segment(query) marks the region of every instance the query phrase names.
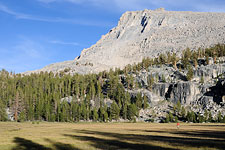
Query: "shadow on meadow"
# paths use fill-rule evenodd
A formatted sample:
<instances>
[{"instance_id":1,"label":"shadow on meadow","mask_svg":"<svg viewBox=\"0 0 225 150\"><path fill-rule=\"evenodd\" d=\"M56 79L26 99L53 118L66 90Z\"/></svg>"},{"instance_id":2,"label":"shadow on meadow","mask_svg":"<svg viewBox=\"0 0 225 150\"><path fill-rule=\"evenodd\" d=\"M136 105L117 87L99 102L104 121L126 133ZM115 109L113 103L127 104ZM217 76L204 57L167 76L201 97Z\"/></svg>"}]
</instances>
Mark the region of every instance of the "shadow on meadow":
<instances>
[{"instance_id":1,"label":"shadow on meadow","mask_svg":"<svg viewBox=\"0 0 225 150\"><path fill-rule=\"evenodd\" d=\"M176 136L151 135L131 134L110 133L110 132L89 131L87 130L77 130L74 132L85 134L83 135L64 135L83 141L90 141L92 146L99 149L144 149L142 150L149 149L174 149L172 148L166 147L166 148L158 146L147 144L144 143L147 142L157 142L166 143L166 145L174 147L175 149L179 147L202 148L214 148L223 150L225 146L225 136L224 138L225 132L215 131L209 131L205 130L201 131L193 131L193 133L182 131L181 132L176 130L172 131L171 130L171 134L176 134ZM101 136L109 138L109 139L94 137L95 136ZM188 137L175 137L179 135L183 136L184 135ZM153 131L156 132L162 133L163 131ZM170 131L164 131L165 133L170 133ZM206 138L211 138L213 137L215 139L208 139ZM149 132L151 131L147 131L145 132Z\"/></svg>"},{"instance_id":2,"label":"shadow on meadow","mask_svg":"<svg viewBox=\"0 0 225 150\"><path fill-rule=\"evenodd\" d=\"M55 142L51 140L47 139L44 139L47 141L52 144L53 148L46 147L40 144L33 142L33 141L22 138L17 137L15 138L14 139L14 143L16 143L16 146L11 150L81 150L69 144L65 144L60 142Z\"/></svg>"},{"instance_id":3,"label":"shadow on meadow","mask_svg":"<svg viewBox=\"0 0 225 150\"><path fill-rule=\"evenodd\" d=\"M183 148L185 147L190 149L193 148L215 148L220 150L224 149L225 145L225 131L218 131L204 130L190 131L176 130L162 131L140 130L131 130L134 131L139 131L139 134L131 134L133 133L128 134L116 133L97 131L83 130L73 130L75 134L64 134L63 136L69 137L75 140L79 140L80 141L85 142L84 145L88 143L87 147L88 146L98 149L109 149L107 150L124 149L134 150L138 149L147 150L151 149L158 150L156 149L165 150L173 150ZM51 148L41 145L30 140L25 139L17 137L13 141L18 145L12 150L80 150L80 149L72 145L50 140L51 139L45 139L51 146ZM164 145L160 146L151 144L151 142L157 143L161 143ZM150 133L147 135L142 135L140 132ZM160 134L153 135L158 132ZM184 135L186 137L180 137ZM214 139L208 139L212 137Z\"/></svg>"},{"instance_id":4,"label":"shadow on meadow","mask_svg":"<svg viewBox=\"0 0 225 150\"><path fill-rule=\"evenodd\" d=\"M179 130L163 131L155 131L147 130L143 130L143 132L156 133L160 133L165 134L163 133L167 134L166 133L177 135L180 135L192 138L201 138L201 140L203 140L207 138L213 138L208 142L218 141L218 142L220 141L225 142L225 131L211 131L207 130L193 131L185 131ZM225 144L224 145L225 147Z\"/></svg>"},{"instance_id":5,"label":"shadow on meadow","mask_svg":"<svg viewBox=\"0 0 225 150\"><path fill-rule=\"evenodd\" d=\"M37 143L33 142L33 141L18 137L15 137L13 141L13 142L17 144L12 150L51 150L51 149Z\"/></svg>"},{"instance_id":6,"label":"shadow on meadow","mask_svg":"<svg viewBox=\"0 0 225 150\"><path fill-rule=\"evenodd\" d=\"M117 138L119 139L109 139L99 138L87 135L82 136L74 135L64 135L83 141L90 141L91 143L90 145L95 148L97 149L101 149L105 150L105 149L109 150L122 149L131 150L135 150L139 149L142 150L152 150L150 149L159 150L157 149L164 150L175 150L177 149L169 148L165 148L158 146L151 145L147 144L137 144L135 141L135 144L131 142L128 142L123 141L128 139ZM108 134L109 133L106 133L106 137Z\"/></svg>"}]
</instances>

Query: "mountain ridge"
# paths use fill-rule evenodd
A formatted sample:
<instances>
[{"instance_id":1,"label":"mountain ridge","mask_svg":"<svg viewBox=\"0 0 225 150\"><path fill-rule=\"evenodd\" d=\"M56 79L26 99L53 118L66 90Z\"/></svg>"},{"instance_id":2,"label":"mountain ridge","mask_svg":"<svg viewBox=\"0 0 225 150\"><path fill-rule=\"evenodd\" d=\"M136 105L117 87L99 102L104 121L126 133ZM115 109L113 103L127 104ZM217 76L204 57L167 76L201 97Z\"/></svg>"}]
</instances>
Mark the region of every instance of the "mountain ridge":
<instances>
[{"instance_id":1,"label":"mountain ridge","mask_svg":"<svg viewBox=\"0 0 225 150\"><path fill-rule=\"evenodd\" d=\"M107 34L102 36L101 39L89 48L82 50L81 54L73 60L49 65L39 70L26 72L24 74L36 73L44 71L56 73L68 68L71 74L78 73L82 74L95 73L112 68L122 68L127 65L140 62L144 57L157 57L159 54L169 52L174 52L180 55L184 49L188 47L193 50L202 47L203 48L212 46L218 43L225 43L225 13L178 11L167 11L162 8L154 10L132 11L125 12L120 19L117 26L111 29Z\"/></svg>"}]
</instances>

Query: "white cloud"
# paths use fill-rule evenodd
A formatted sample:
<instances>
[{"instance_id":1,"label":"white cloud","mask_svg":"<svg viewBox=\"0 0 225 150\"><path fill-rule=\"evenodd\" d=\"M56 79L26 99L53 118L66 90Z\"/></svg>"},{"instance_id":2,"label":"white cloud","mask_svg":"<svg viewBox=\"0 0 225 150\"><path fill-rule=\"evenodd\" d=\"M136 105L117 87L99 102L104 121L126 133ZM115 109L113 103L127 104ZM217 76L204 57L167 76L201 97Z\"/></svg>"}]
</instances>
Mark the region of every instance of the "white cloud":
<instances>
[{"instance_id":1,"label":"white cloud","mask_svg":"<svg viewBox=\"0 0 225 150\"><path fill-rule=\"evenodd\" d=\"M30 16L25 14L19 13L16 12L10 9L4 5L0 4L0 11L4 12L11 15L15 16L16 18L23 19L29 18Z\"/></svg>"},{"instance_id":2,"label":"white cloud","mask_svg":"<svg viewBox=\"0 0 225 150\"><path fill-rule=\"evenodd\" d=\"M56 40L52 40L54 41L49 41L50 43L64 45L69 45L78 46L79 44L80 43L72 42L67 42Z\"/></svg>"},{"instance_id":3,"label":"white cloud","mask_svg":"<svg viewBox=\"0 0 225 150\"><path fill-rule=\"evenodd\" d=\"M61 2L67 2L79 4L84 3L88 3L86 2L91 3L98 3L107 2L107 0L37 0L37 1L45 3Z\"/></svg>"},{"instance_id":4,"label":"white cloud","mask_svg":"<svg viewBox=\"0 0 225 150\"><path fill-rule=\"evenodd\" d=\"M223 0L173 0L37 0L40 2L49 3L64 2L77 4L82 5L91 5L101 7L99 8L108 10L116 12L131 10L156 9L157 8L163 7L169 10L188 10L193 11L191 10L198 11L202 11L209 12L207 11L220 12L225 12L225 1Z\"/></svg>"},{"instance_id":5,"label":"white cloud","mask_svg":"<svg viewBox=\"0 0 225 150\"><path fill-rule=\"evenodd\" d=\"M0 11L4 12L5 13L13 16L17 18L17 19L21 19L37 21L45 22L62 23L66 23L82 25L89 26L98 26L102 27L109 26L113 26L113 24L109 22L100 21L94 20L86 20L76 19L68 18L70 19L64 18L51 18L36 16L31 15L22 13L19 13L10 9L4 5L0 4Z\"/></svg>"},{"instance_id":6,"label":"white cloud","mask_svg":"<svg viewBox=\"0 0 225 150\"><path fill-rule=\"evenodd\" d=\"M137 10L150 9L154 9L158 8L163 7L169 10L185 10L194 11L213 12L225 12L225 1L223 0L216 0L212 1L208 0L140 0L112 0L115 2L116 6L122 10Z\"/></svg>"}]
</instances>

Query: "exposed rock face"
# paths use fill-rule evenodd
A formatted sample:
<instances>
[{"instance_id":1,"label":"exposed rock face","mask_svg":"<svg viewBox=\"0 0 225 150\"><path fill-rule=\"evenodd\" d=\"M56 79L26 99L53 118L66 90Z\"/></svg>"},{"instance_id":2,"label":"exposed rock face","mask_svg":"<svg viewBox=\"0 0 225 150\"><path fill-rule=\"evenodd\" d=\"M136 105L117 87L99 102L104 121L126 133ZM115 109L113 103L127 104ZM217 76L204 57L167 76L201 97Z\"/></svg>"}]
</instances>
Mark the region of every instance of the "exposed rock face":
<instances>
[{"instance_id":1,"label":"exposed rock face","mask_svg":"<svg viewBox=\"0 0 225 150\"><path fill-rule=\"evenodd\" d=\"M199 99L204 95L213 97L214 101L218 100L217 104L218 103L222 102L225 94L220 91L225 91L224 86L225 86L224 81L218 82L215 86L216 78L225 73L225 62L220 64L215 64L203 66L203 65L197 67L196 70L193 66L194 74L194 79L191 81L187 81L186 76L187 72L186 70L180 71L166 65L162 65L161 67L149 67L147 71L141 71L139 74L135 75L136 80L138 81L141 86L146 88L149 86L147 80L153 77L156 83L152 86L152 91L151 91L153 95L157 95L159 100L166 99L176 104L179 100L183 104L189 105L191 103ZM199 82L201 77L204 77L204 84ZM162 79L163 75L165 79L165 84Z\"/></svg>"},{"instance_id":2,"label":"exposed rock face","mask_svg":"<svg viewBox=\"0 0 225 150\"><path fill-rule=\"evenodd\" d=\"M200 92L198 88L194 83L190 82L178 82L178 83L170 85L170 87L169 87L167 95L168 95L168 99L170 99L173 103L177 103L179 100L181 103L182 104L189 104L193 101L196 100L198 94L200 94Z\"/></svg>"},{"instance_id":3,"label":"exposed rock face","mask_svg":"<svg viewBox=\"0 0 225 150\"><path fill-rule=\"evenodd\" d=\"M145 83L141 86L148 88L147 78L151 76L155 78L159 78L157 82L152 86L152 91L148 92L155 96L153 100L151 100L150 107L147 109L140 111L140 115L139 120L144 121L151 121L160 122L165 119L166 114L169 112L173 112L173 105L180 101L182 105L189 111L193 111L201 116L204 116L206 111L211 113L213 119L216 120L219 113L223 116L225 115L225 77L225 65L224 61L219 61L224 63L217 64L213 64L204 66L198 66L194 71L194 79L191 81L187 81L184 77L186 71L184 70L180 72L165 65L161 66L159 70L157 67L148 67L149 72L143 71L138 74L140 75L136 75L136 80L140 83ZM162 74L169 79L166 83L161 82L160 79ZM205 80L200 82L199 78L203 76ZM141 92L144 94L147 92ZM167 72L164 71L167 70Z\"/></svg>"},{"instance_id":4,"label":"exposed rock face","mask_svg":"<svg viewBox=\"0 0 225 150\"><path fill-rule=\"evenodd\" d=\"M183 49L188 48L195 49L199 47L209 47L212 45L219 43L225 43L225 13L215 13L193 12L184 12L166 11L163 9L158 9L154 11L150 10L136 11L124 13L120 19L117 27L113 28L94 45L89 48L82 51L81 55L74 60L50 65L36 72L45 71L49 71L58 72L63 70L66 68L71 68L70 73L88 73L101 71L116 67L123 67L126 65L141 61L145 57L154 57L167 51L175 52L179 55Z\"/></svg>"},{"instance_id":5,"label":"exposed rock face","mask_svg":"<svg viewBox=\"0 0 225 150\"><path fill-rule=\"evenodd\" d=\"M200 77L203 76L205 81L207 81L211 80L211 79L216 77L221 74L225 72L225 63L221 64L215 64L204 66L198 67L198 68L194 70L194 77L196 80L200 80Z\"/></svg>"}]
</instances>

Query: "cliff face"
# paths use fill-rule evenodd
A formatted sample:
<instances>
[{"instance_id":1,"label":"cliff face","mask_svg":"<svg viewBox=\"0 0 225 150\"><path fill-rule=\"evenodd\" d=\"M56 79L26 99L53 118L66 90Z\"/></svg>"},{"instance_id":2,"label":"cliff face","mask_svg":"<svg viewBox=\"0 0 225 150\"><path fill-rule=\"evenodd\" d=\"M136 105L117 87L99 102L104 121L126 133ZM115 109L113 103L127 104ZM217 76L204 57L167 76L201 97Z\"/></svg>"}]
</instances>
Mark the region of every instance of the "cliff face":
<instances>
[{"instance_id":1,"label":"cliff face","mask_svg":"<svg viewBox=\"0 0 225 150\"><path fill-rule=\"evenodd\" d=\"M194 12L184 12L166 11L163 9L158 9L156 10L148 10L129 12L124 13L118 22L118 26L112 29L97 42L96 44L89 48L82 51L81 55L74 60L50 65L38 71L50 71L57 72L66 68L71 68L70 73L86 73L97 72L117 67L121 68L128 64L139 62L145 57L153 57L157 56L161 53L170 52L175 52L179 54L188 47L192 49L195 49L199 47L209 47L212 45L219 43L225 43L225 13L216 13Z\"/></svg>"}]
</instances>

